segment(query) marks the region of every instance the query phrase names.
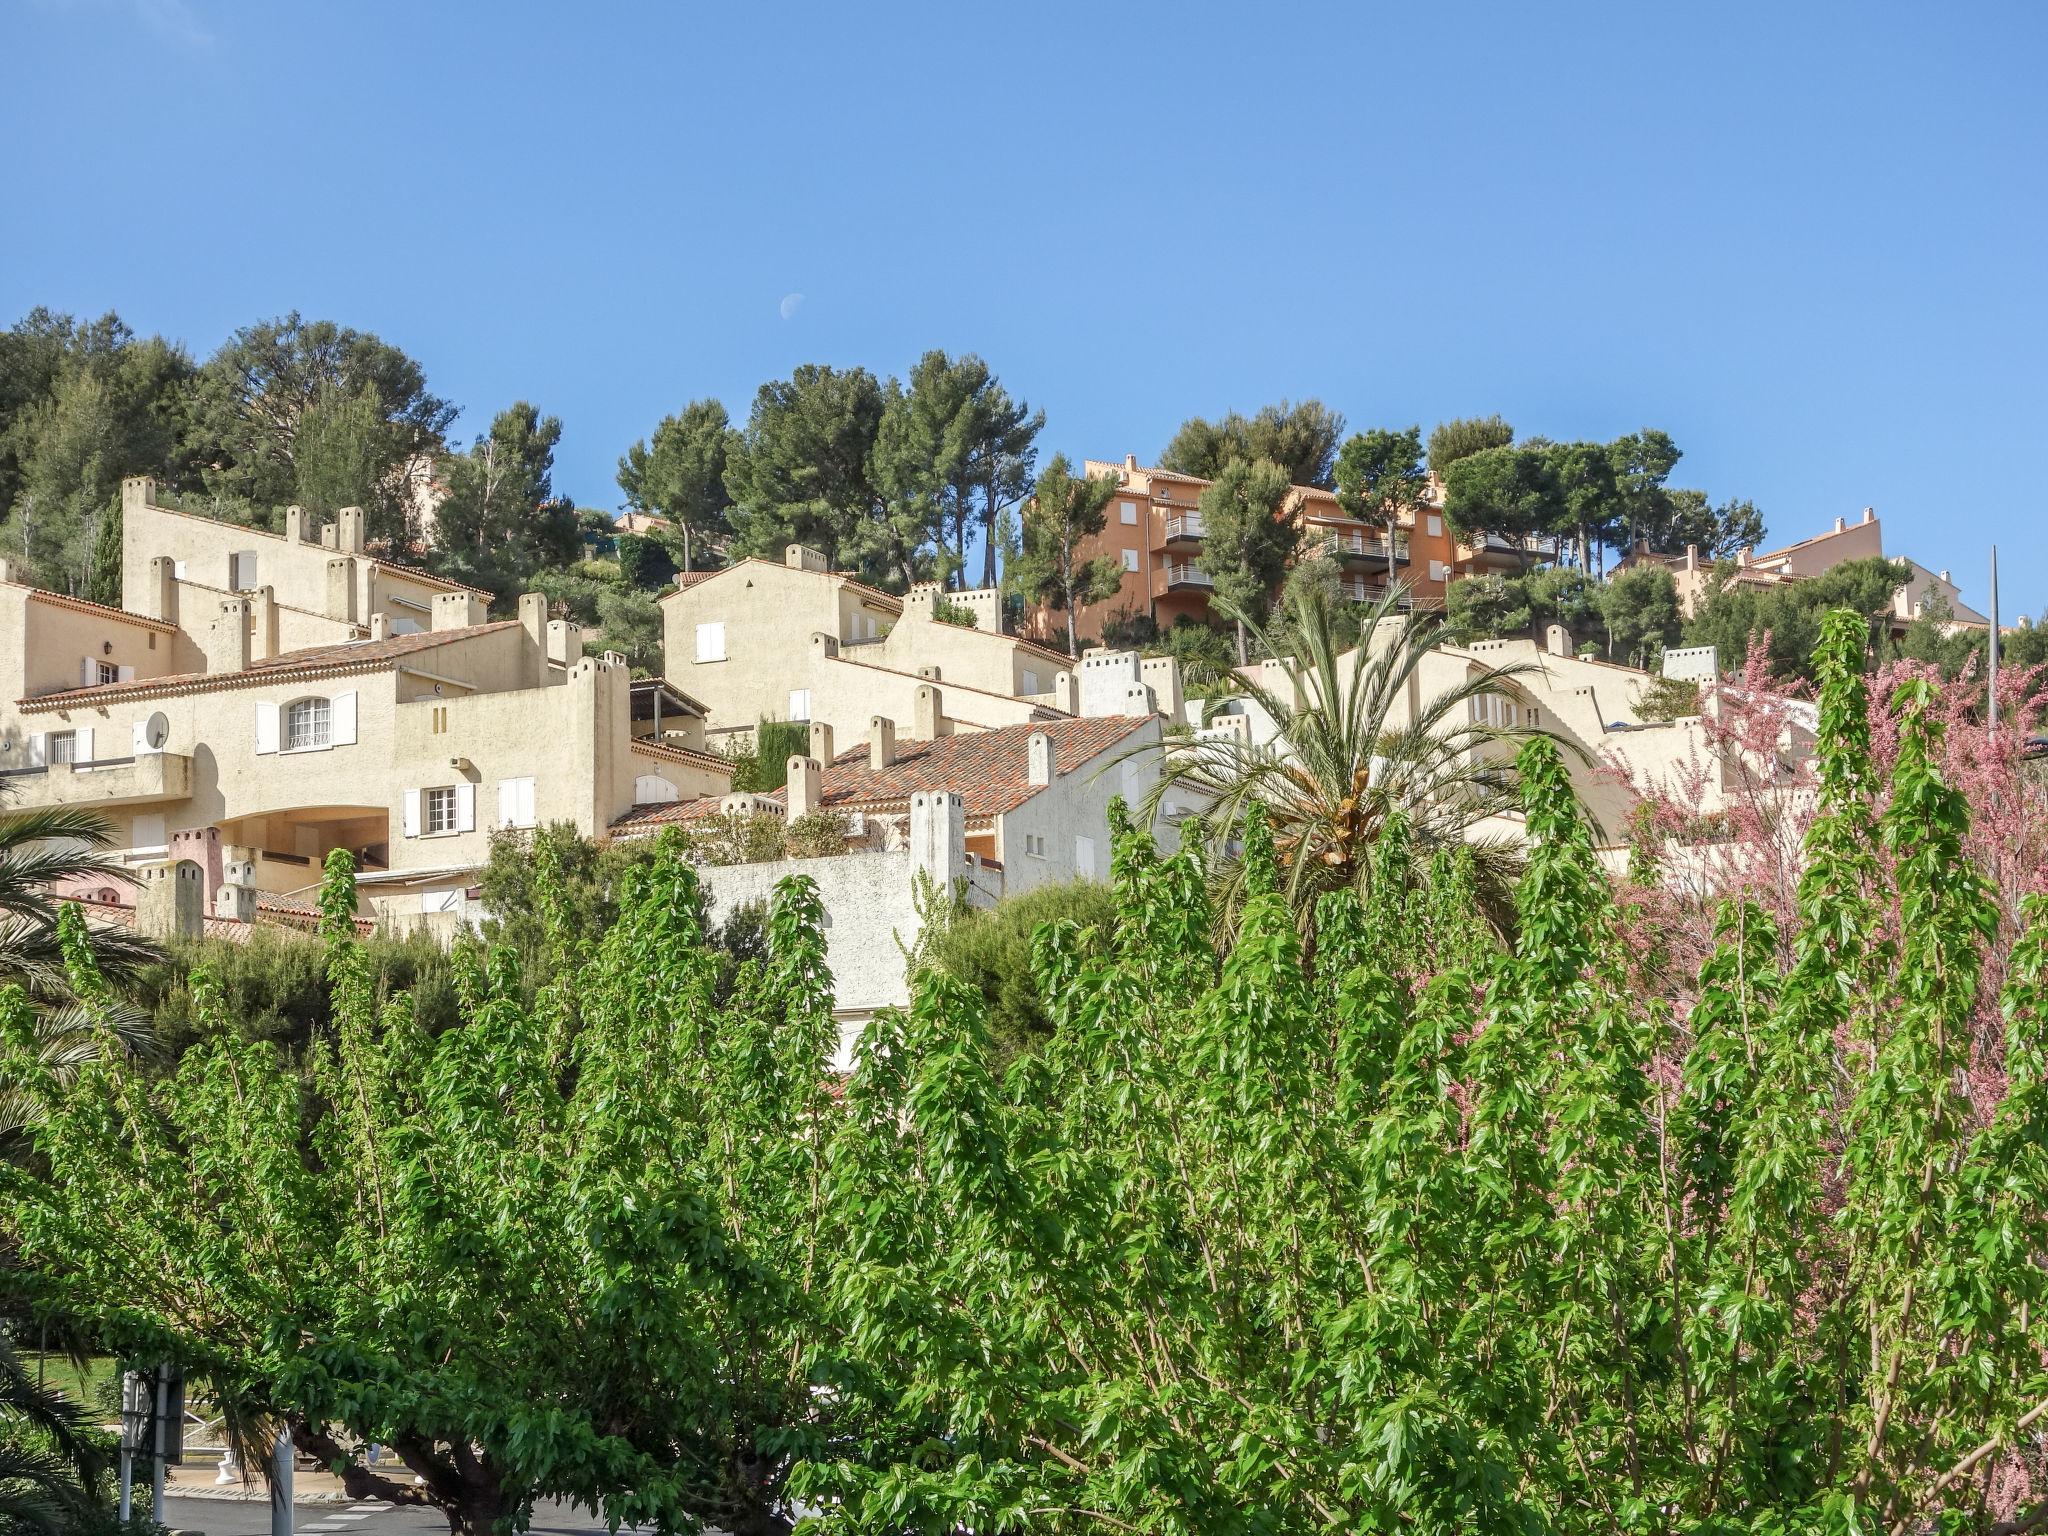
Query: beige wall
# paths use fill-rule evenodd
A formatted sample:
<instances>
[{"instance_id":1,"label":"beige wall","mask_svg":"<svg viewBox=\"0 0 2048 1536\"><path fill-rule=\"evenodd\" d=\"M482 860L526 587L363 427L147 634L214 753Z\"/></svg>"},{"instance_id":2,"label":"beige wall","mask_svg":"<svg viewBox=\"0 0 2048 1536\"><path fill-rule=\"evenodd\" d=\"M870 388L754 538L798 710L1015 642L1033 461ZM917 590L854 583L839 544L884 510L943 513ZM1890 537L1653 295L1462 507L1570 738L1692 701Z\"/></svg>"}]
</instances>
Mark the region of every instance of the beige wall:
<instances>
[{"instance_id":1,"label":"beige wall","mask_svg":"<svg viewBox=\"0 0 2048 1536\"><path fill-rule=\"evenodd\" d=\"M911 734L916 688L933 679L916 675L923 668L936 668L948 717L975 727L1020 723L1039 716L1038 708L1018 695L1049 692L1062 659L1009 637L932 620L928 602L891 611L895 601L832 574L750 560L664 598L665 675L708 709L711 741L751 731L760 720L803 718L831 725L842 746L865 738L871 718L879 714L895 720L900 733ZM723 624L723 657L697 661L699 625ZM871 631L887 627L887 636L871 638Z\"/></svg>"},{"instance_id":2,"label":"beige wall","mask_svg":"<svg viewBox=\"0 0 2048 1536\"><path fill-rule=\"evenodd\" d=\"M8 637L0 643L0 712L29 696L88 686L97 679L83 676L84 660L132 669L134 678L161 677L177 670L177 636L113 610L94 608L82 610L26 586L0 582L0 637Z\"/></svg>"}]
</instances>

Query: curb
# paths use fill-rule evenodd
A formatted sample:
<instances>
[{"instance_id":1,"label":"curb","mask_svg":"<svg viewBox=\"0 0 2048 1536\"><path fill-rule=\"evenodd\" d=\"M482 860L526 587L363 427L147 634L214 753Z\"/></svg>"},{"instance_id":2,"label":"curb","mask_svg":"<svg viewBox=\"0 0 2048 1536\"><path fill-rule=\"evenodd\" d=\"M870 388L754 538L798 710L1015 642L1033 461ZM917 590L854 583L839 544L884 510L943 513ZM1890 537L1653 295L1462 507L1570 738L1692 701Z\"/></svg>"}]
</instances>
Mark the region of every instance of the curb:
<instances>
[{"instance_id":1,"label":"curb","mask_svg":"<svg viewBox=\"0 0 2048 1536\"><path fill-rule=\"evenodd\" d=\"M233 1502L268 1503L269 1497L267 1489L259 1488L248 1490L232 1486L194 1486L182 1487L173 1485L166 1488L166 1498ZM346 1505L356 1501L344 1492L313 1491L294 1495L293 1505Z\"/></svg>"}]
</instances>

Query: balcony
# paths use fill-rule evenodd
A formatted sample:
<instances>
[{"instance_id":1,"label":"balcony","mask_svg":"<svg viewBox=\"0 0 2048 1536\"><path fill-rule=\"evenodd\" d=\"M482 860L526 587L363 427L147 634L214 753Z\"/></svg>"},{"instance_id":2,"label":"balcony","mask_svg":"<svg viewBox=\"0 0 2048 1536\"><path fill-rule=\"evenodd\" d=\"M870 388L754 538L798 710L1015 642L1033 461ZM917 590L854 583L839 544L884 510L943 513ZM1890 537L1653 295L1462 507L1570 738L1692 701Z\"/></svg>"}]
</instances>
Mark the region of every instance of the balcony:
<instances>
[{"instance_id":1,"label":"balcony","mask_svg":"<svg viewBox=\"0 0 2048 1536\"><path fill-rule=\"evenodd\" d=\"M1359 577L1347 577L1340 584L1340 592L1346 600L1356 603L1377 603L1385 597L1388 589L1384 584L1370 583ZM1396 602L1397 611L1410 611L1413 602L1405 592Z\"/></svg>"},{"instance_id":2,"label":"balcony","mask_svg":"<svg viewBox=\"0 0 2048 1536\"><path fill-rule=\"evenodd\" d=\"M1343 562L1377 562L1383 565L1388 563L1388 541L1383 533L1372 534L1356 531L1329 532L1324 538L1323 548L1328 557ZM1393 563L1406 563L1410 559L1408 538L1404 533L1396 536L1393 546Z\"/></svg>"},{"instance_id":3,"label":"balcony","mask_svg":"<svg viewBox=\"0 0 2048 1536\"><path fill-rule=\"evenodd\" d=\"M1167 590L1188 589L1208 589L1214 586L1213 578L1198 566L1188 562L1168 564L1165 569Z\"/></svg>"},{"instance_id":4,"label":"balcony","mask_svg":"<svg viewBox=\"0 0 2048 1536\"><path fill-rule=\"evenodd\" d=\"M1166 546L1198 544L1204 536L1205 530L1202 516L1198 513L1181 513L1168 518L1165 527L1165 542Z\"/></svg>"},{"instance_id":5,"label":"balcony","mask_svg":"<svg viewBox=\"0 0 2048 1536\"><path fill-rule=\"evenodd\" d=\"M135 805L186 799L190 794L192 758L185 754L151 753L138 756L92 760L84 763L63 763L0 771L0 778L17 808L92 807Z\"/></svg>"}]
</instances>

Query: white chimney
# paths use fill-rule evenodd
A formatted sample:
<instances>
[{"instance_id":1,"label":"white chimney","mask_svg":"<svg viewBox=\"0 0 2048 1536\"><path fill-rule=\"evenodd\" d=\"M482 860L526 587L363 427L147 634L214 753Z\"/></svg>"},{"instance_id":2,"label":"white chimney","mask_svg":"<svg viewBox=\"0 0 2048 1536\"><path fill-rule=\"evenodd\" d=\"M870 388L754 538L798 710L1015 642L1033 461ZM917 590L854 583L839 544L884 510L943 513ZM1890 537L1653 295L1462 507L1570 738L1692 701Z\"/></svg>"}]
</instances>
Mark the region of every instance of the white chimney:
<instances>
[{"instance_id":1,"label":"white chimney","mask_svg":"<svg viewBox=\"0 0 2048 1536\"><path fill-rule=\"evenodd\" d=\"M894 722L886 717L871 717L869 737L869 766L872 771L880 771L892 765L896 759L896 734Z\"/></svg>"},{"instance_id":2,"label":"white chimney","mask_svg":"<svg viewBox=\"0 0 2048 1536\"><path fill-rule=\"evenodd\" d=\"M1053 744L1047 732L1038 731L1032 733L1028 739L1028 783L1034 786L1043 787L1051 784L1055 765Z\"/></svg>"}]
</instances>

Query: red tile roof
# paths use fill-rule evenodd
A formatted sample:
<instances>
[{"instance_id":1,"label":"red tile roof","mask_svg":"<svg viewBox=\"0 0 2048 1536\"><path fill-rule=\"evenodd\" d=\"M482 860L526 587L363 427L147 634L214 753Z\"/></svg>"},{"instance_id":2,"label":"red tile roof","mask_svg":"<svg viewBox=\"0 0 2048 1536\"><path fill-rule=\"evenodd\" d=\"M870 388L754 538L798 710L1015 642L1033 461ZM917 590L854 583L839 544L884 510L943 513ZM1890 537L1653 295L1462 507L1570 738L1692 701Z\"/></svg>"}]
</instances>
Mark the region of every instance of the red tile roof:
<instances>
[{"instance_id":1,"label":"red tile roof","mask_svg":"<svg viewBox=\"0 0 2048 1536\"><path fill-rule=\"evenodd\" d=\"M240 672L190 673L66 690L18 701L24 710L35 710L267 683L287 677L326 672L379 670L411 655L453 642L518 627L518 620L509 620L450 630L432 631L302 649L255 661Z\"/></svg>"},{"instance_id":2,"label":"red tile roof","mask_svg":"<svg viewBox=\"0 0 2048 1536\"><path fill-rule=\"evenodd\" d=\"M898 740L896 762L879 772L869 769L866 745L843 752L824 768L821 803L828 810L889 813L901 810L914 793L937 791L959 793L970 826L1013 811L1042 791L1028 782L1028 743L1032 734L1043 731L1052 741L1055 770L1061 778L1080 770L1122 745L1154 720L1154 716L1066 719L965 732L932 740ZM633 834L718 813L719 799L707 798L636 807L611 823L612 830ZM786 790L777 790L765 798L786 802Z\"/></svg>"},{"instance_id":3,"label":"red tile roof","mask_svg":"<svg viewBox=\"0 0 2048 1536\"><path fill-rule=\"evenodd\" d=\"M176 633L176 626L168 622L37 587L26 582L10 582L0 584L19 587L29 592L31 601L39 601L94 617L120 621L162 633Z\"/></svg>"},{"instance_id":4,"label":"red tile roof","mask_svg":"<svg viewBox=\"0 0 2048 1536\"><path fill-rule=\"evenodd\" d=\"M968 819L1003 814L1016 809L1040 791L1028 782L1028 741L1038 731L1051 738L1056 771L1062 778L1123 743L1153 720L1153 716L1065 719L961 733L932 740L898 740L896 762L879 771L869 769L866 745L842 753L824 770L821 803L829 809L886 811L901 807L914 793L944 790L961 794Z\"/></svg>"}]
</instances>

